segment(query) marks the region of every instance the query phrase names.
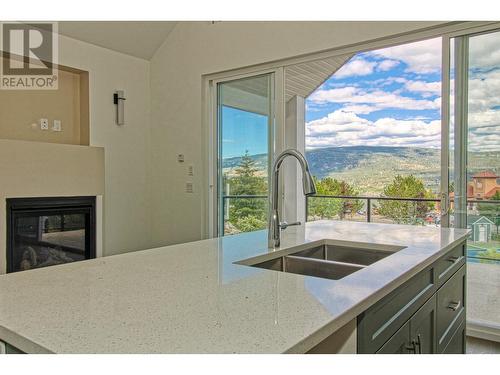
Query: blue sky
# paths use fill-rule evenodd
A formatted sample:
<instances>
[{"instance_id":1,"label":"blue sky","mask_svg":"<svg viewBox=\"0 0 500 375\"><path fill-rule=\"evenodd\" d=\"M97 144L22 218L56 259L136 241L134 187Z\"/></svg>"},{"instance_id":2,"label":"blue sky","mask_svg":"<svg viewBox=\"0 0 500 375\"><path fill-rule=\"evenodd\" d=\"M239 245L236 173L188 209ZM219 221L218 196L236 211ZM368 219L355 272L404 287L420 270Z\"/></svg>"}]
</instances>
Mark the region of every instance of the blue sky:
<instances>
[{"instance_id":1,"label":"blue sky","mask_svg":"<svg viewBox=\"0 0 500 375\"><path fill-rule=\"evenodd\" d=\"M347 64L358 63L358 69L362 69L360 63L369 67L366 71L371 71L371 73L361 75L357 75L355 71L346 76L342 75L339 77L335 74L319 87L317 91L324 91L330 89L335 89L349 87L354 87L368 93L377 90L382 90L385 92L398 92L402 96L416 100L427 99L435 99L439 97L439 93L433 92L420 92L408 90L404 81L418 81L427 83L440 81L440 72L435 72L424 74L419 74L407 71L408 67L406 63L395 60L388 60L370 53L362 53L353 57ZM431 119L439 119L439 109L421 109L393 108L389 107L365 114L357 113L361 117L373 121L381 118L388 117L404 120L419 117L423 117ZM331 113L344 107L343 103L339 102L327 102L319 104L313 99L307 99L306 123L326 116ZM381 70L376 67L384 61L391 61L394 66L387 70ZM365 103L370 105L370 100Z\"/></svg>"},{"instance_id":2,"label":"blue sky","mask_svg":"<svg viewBox=\"0 0 500 375\"><path fill-rule=\"evenodd\" d=\"M356 54L306 99L306 147L310 149L334 146L394 146L439 148L441 141L440 111L441 107L441 39L437 38L368 52ZM469 149L479 151L500 151L500 32L471 38L470 43L469 112ZM231 109L224 109L224 157L241 155L246 150L253 154L266 152L267 144L266 117Z\"/></svg>"},{"instance_id":3,"label":"blue sky","mask_svg":"<svg viewBox=\"0 0 500 375\"><path fill-rule=\"evenodd\" d=\"M441 45L440 38L356 54L306 99L306 148L314 148L336 146L398 146L436 148L440 147Z\"/></svg>"},{"instance_id":4,"label":"blue sky","mask_svg":"<svg viewBox=\"0 0 500 375\"><path fill-rule=\"evenodd\" d=\"M224 106L222 109L222 124L223 158L228 158L243 155L247 149L250 155L265 153L267 152L268 138L268 121L267 116L244 111Z\"/></svg>"}]
</instances>

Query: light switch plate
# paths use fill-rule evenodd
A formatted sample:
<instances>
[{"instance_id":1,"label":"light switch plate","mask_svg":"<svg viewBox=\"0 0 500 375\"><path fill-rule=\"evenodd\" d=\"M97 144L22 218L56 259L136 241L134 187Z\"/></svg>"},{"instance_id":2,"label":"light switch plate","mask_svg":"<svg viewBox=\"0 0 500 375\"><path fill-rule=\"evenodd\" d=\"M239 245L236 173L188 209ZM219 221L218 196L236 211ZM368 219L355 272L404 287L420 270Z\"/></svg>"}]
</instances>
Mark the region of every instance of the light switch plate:
<instances>
[{"instance_id":1,"label":"light switch plate","mask_svg":"<svg viewBox=\"0 0 500 375\"><path fill-rule=\"evenodd\" d=\"M54 120L53 123L52 130L55 131L59 132L62 131L62 125L60 120Z\"/></svg>"},{"instance_id":2,"label":"light switch plate","mask_svg":"<svg viewBox=\"0 0 500 375\"><path fill-rule=\"evenodd\" d=\"M48 119L46 119L42 118L41 120L40 118L40 129L43 130L48 130L49 126L49 122Z\"/></svg>"}]
</instances>

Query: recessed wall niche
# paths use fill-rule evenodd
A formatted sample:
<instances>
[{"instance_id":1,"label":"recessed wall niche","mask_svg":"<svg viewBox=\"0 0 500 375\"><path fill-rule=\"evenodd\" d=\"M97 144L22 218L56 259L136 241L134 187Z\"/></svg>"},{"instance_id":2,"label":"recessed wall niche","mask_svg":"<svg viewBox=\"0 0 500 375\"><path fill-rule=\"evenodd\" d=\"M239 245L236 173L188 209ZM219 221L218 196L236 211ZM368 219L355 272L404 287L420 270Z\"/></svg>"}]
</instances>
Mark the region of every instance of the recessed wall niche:
<instances>
[{"instance_id":1,"label":"recessed wall niche","mask_svg":"<svg viewBox=\"0 0 500 375\"><path fill-rule=\"evenodd\" d=\"M0 138L8 139L79 145L89 145L89 79L88 72L74 68L58 65L58 90L0 90ZM48 130L41 130L40 119L48 119ZM61 131L53 131L54 120L61 121Z\"/></svg>"}]
</instances>

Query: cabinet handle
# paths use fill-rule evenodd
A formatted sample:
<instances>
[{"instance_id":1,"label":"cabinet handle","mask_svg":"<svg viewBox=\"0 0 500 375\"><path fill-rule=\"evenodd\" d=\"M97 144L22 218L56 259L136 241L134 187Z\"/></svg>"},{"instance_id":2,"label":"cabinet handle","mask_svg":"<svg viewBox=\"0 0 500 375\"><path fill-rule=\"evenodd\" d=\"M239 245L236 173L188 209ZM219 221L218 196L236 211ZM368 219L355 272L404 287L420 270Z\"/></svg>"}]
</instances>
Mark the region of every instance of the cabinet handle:
<instances>
[{"instance_id":1,"label":"cabinet handle","mask_svg":"<svg viewBox=\"0 0 500 375\"><path fill-rule=\"evenodd\" d=\"M457 301L459 302L450 302L450 305L449 303L448 308L454 311L456 311L460 308L461 304L461 301Z\"/></svg>"},{"instance_id":2,"label":"cabinet handle","mask_svg":"<svg viewBox=\"0 0 500 375\"><path fill-rule=\"evenodd\" d=\"M452 256L447 259L447 260L452 263L455 263L462 259L462 256Z\"/></svg>"},{"instance_id":3,"label":"cabinet handle","mask_svg":"<svg viewBox=\"0 0 500 375\"><path fill-rule=\"evenodd\" d=\"M416 348L416 344L414 340L412 340L411 343L411 345L406 345L405 348L407 350L413 354L416 354L417 353Z\"/></svg>"}]
</instances>

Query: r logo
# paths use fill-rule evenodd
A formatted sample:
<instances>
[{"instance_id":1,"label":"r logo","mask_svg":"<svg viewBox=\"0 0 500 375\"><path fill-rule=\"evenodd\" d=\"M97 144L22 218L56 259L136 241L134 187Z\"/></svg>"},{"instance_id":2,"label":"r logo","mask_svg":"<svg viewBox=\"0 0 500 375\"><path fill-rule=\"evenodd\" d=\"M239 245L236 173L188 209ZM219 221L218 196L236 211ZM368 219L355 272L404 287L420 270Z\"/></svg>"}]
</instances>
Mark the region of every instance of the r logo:
<instances>
[{"instance_id":1,"label":"r logo","mask_svg":"<svg viewBox=\"0 0 500 375\"><path fill-rule=\"evenodd\" d=\"M57 23L53 22L21 23L15 22L0 22L0 51L2 51L0 67L0 89L5 90L56 90L58 86L58 28Z\"/></svg>"},{"instance_id":2,"label":"r logo","mask_svg":"<svg viewBox=\"0 0 500 375\"><path fill-rule=\"evenodd\" d=\"M53 25L49 23L37 24L7 23L2 23L2 44L5 55L3 61L2 71L3 75L53 75L53 50Z\"/></svg>"}]
</instances>

